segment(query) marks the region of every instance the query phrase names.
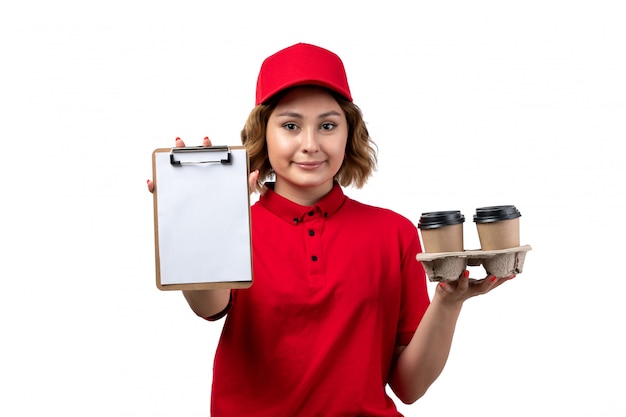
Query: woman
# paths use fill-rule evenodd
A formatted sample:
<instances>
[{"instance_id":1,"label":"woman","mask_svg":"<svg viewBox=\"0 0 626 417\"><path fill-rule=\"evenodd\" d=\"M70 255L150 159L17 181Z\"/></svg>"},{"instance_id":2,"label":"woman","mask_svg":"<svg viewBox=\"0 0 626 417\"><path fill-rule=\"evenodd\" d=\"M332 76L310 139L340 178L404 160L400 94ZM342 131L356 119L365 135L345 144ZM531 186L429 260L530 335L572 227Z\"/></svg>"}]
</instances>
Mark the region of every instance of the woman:
<instances>
[{"instance_id":1,"label":"woman","mask_svg":"<svg viewBox=\"0 0 626 417\"><path fill-rule=\"evenodd\" d=\"M343 64L336 54L317 46L300 43L280 51L264 60L257 83L256 102L241 135L251 161L250 187L262 194L251 210L254 285L246 290L183 291L193 312L212 321L227 315L215 358L211 409L213 416L400 416L397 408L385 390L387 383L402 402L411 403L419 399L442 372L449 353L456 322L465 299L488 292L507 280L490 277L470 283L466 270L456 283L438 283L433 299L429 300L424 269L415 258L421 248L416 227L406 218L390 210L362 204L344 195L342 186L363 186L376 166L376 153L359 109L353 102ZM185 146L178 138L175 146ZM203 146L212 145L206 137Z\"/></svg>"}]
</instances>

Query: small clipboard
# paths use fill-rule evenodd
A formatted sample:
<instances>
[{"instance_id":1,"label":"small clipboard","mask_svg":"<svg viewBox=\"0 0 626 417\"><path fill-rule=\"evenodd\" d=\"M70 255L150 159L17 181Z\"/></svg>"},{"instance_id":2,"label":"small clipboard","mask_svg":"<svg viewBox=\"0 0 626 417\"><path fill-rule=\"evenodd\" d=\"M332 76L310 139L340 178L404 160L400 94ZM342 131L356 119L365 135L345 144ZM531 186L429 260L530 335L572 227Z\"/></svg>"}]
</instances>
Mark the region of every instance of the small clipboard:
<instances>
[{"instance_id":1,"label":"small clipboard","mask_svg":"<svg viewBox=\"0 0 626 417\"><path fill-rule=\"evenodd\" d=\"M252 284L252 261L249 193L248 188L248 157L244 146L212 146L205 147L163 148L155 149L152 154L154 189L153 193L156 273L157 287L161 290L179 290L233 288L249 288Z\"/></svg>"}]
</instances>

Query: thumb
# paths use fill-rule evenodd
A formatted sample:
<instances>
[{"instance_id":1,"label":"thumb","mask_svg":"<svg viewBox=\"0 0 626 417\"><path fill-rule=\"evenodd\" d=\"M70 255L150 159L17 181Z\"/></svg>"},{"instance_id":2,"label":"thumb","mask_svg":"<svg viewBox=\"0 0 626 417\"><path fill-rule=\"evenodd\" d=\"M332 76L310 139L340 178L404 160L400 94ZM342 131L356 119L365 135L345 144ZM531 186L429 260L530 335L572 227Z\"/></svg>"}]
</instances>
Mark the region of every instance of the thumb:
<instances>
[{"instance_id":1,"label":"thumb","mask_svg":"<svg viewBox=\"0 0 626 417\"><path fill-rule=\"evenodd\" d=\"M256 191L257 191L258 185L257 183L259 175L259 170L253 170L249 175L249 192L250 194Z\"/></svg>"}]
</instances>

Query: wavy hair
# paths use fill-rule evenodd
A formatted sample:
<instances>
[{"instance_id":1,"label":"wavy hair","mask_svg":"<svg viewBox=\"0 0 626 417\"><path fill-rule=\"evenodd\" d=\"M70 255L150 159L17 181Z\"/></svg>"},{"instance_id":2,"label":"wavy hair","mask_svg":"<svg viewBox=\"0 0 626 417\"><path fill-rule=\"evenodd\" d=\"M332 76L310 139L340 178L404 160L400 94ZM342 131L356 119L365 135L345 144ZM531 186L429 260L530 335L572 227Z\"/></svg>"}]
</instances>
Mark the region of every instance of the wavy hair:
<instances>
[{"instance_id":1,"label":"wavy hair","mask_svg":"<svg viewBox=\"0 0 626 417\"><path fill-rule=\"evenodd\" d=\"M344 187L352 185L358 188L362 188L377 167L377 148L370 136L359 107L353 103L348 101L339 95L327 90L335 99L344 112L348 125L348 135L343 163L334 178ZM269 161L266 138L266 130L269 117L281 99L289 90L284 90L264 103L253 108L241 132L241 140L248 154L251 171L259 170L259 175L257 183L257 191L262 187L263 183L271 177L273 171Z\"/></svg>"}]
</instances>

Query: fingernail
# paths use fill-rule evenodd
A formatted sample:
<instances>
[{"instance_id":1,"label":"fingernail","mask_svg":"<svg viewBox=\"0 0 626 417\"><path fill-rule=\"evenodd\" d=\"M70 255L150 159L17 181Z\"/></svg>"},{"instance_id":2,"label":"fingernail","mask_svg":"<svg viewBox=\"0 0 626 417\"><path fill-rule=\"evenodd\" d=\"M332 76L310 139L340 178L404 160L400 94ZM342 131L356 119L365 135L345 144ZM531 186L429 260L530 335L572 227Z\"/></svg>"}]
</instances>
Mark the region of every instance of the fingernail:
<instances>
[{"instance_id":1,"label":"fingernail","mask_svg":"<svg viewBox=\"0 0 626 417\"><path fill-rule=\"evenodd\" d=\"M493 276L491 276L490 280L491 282L495 282L497 279L497 277Z\"/></svg>"},{"instance_id":2,"label":"fingernail","mask_svg":"<svg viewBox=\"0 0 626 417\"><path fill-rule=\"evenodd\" d=\"M440 282L439 285L441 288L445 288L446 287L446 283L444 282Z\"/></svg>"},{"instance_id":3,"label":"fingernail","mask_svg":"<svg viewBox=\"0 0 626 417\"><path fill-rule=\"evenodd\" d=\"M468 278L470 274L468 270L464 270L463 275L464 278Z\"/></svg>"},{"instance_id":4,"label":"fingernail","mask_svg":"<svg viewBox=\"0 0 626 417\"><path fill-rule=\"evenodd\" d=\"M176 140L177 141L182 139L180 137L176 137L175 141Z\"/></svg>"},{"instance_id":5,"label":"fingernail","mask_svg":"<svg viewBox=\"0 0 626 417\"><path fill-rule=\"evenodd\" d=\"M205 135L204 140L208 140L209 139L207 135L206 137Z\"/></svg>"}]
</instances>

